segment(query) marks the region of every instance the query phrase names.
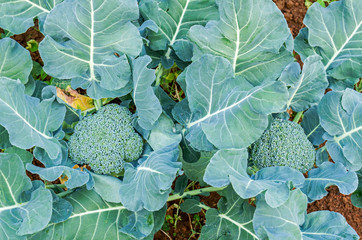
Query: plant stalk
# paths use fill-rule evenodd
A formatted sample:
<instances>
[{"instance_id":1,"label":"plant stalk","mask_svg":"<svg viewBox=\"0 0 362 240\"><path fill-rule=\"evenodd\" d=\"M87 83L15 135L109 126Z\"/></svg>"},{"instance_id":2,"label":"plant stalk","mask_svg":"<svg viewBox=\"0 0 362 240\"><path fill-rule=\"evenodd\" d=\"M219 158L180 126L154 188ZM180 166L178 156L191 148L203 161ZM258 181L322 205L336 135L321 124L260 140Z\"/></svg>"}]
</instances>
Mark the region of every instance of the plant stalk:
<instances>
[{"instance_id":1,"label":"plant stalk","mask_svg":"<svg viewBox=\"0 0 362 240\"><path fill-rule=\"evenodd\" d=\"M161 82L162 74L163 76L164 69L161 63L160 62L156 70L156 81L155 86L160 86Z\"/></svg>"},{"instance_id":2,"label":"plant stalk","mask_svg":"<svg viewBox=\"0 0 362 240\"><path fill-rule=\"evenodd\" d=\"M298 123L300 119L303 115L303 111L299 112L298 112L294 118L293 121L294 122Z\"/></svg>"},{"instance_id":3,"label":"plant stalk","mask_svg":"<svg viewBox=\"0 0 362 240\"><path fill-rule=\"evenodd\" d=\"M69 190L56 194L57 196L62 198L74 192L75 189L69 189Z\"/></svg>"},{"instance_id":4,"label":"plant stalk","mask_svg":"<svg viewBox=\"0 0 362 240\"><path fill-rule=\"evenodd\" d=\"M199 195L199 194L207 192L213 192L222 190L226 188L227 187L219 187L221 188L213 187L206 187L208 188L203 188L190 191L186 192L181 195L180 194L176 194L169 196L167 202L172 201L183 198L189 196Z\"/></svg>"},{"instance_id":5,"label":"plant stalk","mask_svg":"<svg viewBox=\"0 0 362 240\"><path fill-rule=\"evenodd\" d=\"M47 189L51 189L59 187L60 188L66 188L65 184L48 184L50 185L45 185L46 190Z\"/></svg>"},{"instance_id":6,"label":"plant stalk","mask_svg":"<svg viewBox=\"0 0 362 240\"><path fill-rule=\"evenodd\" d=\"M94 105L97 111L103 106L102 100L100 99L96 99L98 100L94 100Z\"/></svg>"}]
</instances>

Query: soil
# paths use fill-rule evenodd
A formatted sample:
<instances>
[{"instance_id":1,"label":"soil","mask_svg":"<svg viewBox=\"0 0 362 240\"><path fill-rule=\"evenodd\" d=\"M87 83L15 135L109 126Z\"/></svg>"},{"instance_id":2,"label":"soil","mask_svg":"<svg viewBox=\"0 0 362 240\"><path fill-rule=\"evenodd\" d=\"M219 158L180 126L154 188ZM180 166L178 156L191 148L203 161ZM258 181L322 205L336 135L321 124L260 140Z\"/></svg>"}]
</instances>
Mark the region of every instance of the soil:
<instances>
[{"instance_id":1,"label":"soil","mask_svg":"<svg viewBox=\"0 0 362 240\"><path fill-rule=\"evenodd\" d=\"M29 40L36 40L38 43L43 40L44 36L38 29L39 29L38 25L38 21L36 19L35 24L35 26L28 29L25 33L11 36L11 38L17 41L18 43L24 47L26 47ZM39 63L43 66L44 65L42 60L38 51L34 51L36 52L30 52L31 56L33 61L35 61Z\"/></svg>"},{"instance_id":2,"label":"soil","mask_svg":"<svg viewBox=\"0 0 362 240\"><path fill-rule=\"evenodd\" d=\"M352 205L351 200L351 195L345 195L341 194L336 186L330 186L327 191L329 192L327 196L320 200L314 202L308 205L307 213L323 210L327 210L337 212L342 214L346 219L349 225L351 225L354 230L358 233L361 238L362 234L362 209L356 207Z\"/></svg>"},{"instance_id":3,"label":"soil","mask_svg":"<svg viewBox=\"0 0 362 240\"><path fill-rule=\"evenodd\" d=\"M273 0L284 15L293 36L295 38L298 34L300 29L304 28L303 20L306 13L307 9L304 3L305 0Z\"/></svg>"},{"instance_id":4,"label":"soil","mask_svg":"<svg viewBox=\"0 0 362 240\"><path fill-rule=\"evenodd\" d=\"M177 208L184 200L175 200L177 201L168 202L168 207L166 215L172 216L175 220L175 216L179 216L177 223L177 227L175 229L173 220L165 220L165 224L161 230L155 234L154 239L157 240L165 240L169 239L176 240L181 240L188 239L193 240L198 239L201 231L201 226L205 225L206 221L205 212L207 211L203 210L199 213L195 214L188 214L181 211L180 209L177 215ZM208 206L213 208L217 208L217 203L221 197L217 192L213 192L208 196L200 196L201 202ZM197 189L201 187L198 185L194 188Z\"/></svg>"}]
</instances>

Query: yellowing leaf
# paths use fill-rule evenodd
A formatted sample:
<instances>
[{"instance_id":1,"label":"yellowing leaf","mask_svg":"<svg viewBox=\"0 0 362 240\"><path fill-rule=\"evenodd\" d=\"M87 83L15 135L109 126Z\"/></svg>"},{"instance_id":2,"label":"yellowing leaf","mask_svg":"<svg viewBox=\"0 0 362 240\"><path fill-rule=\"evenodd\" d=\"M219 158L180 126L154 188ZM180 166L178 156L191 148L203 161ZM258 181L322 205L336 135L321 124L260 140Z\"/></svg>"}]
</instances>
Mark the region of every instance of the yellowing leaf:
<instances>
[{"instance_id":1,"label":"yellowing leaf","mask_svg":"<svg viewBox=\"0 0 362 240\"><path fill-rule=\"evenodd\" d=\"M79 109L83 111L94 107L93 102L93 100L89 97L80 94L69 86L64 90L57 87L56 86L57 92L57 96L63 100L65 102L72 107L76 109Z\"/></svg>"}]
</instances>

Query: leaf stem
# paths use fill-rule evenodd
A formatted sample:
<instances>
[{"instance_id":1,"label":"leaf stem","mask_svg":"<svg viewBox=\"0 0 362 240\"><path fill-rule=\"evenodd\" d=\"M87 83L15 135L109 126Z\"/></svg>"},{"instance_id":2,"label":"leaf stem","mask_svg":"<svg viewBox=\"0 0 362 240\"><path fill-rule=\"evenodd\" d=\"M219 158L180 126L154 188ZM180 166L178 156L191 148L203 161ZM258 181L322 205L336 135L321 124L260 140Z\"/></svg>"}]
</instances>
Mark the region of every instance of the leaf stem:
<instances>
[{"instance_id":1,"label":"leaf stem","mask_svg":"<svg viewBox=\"0 0 362 240\"><path fill-rule=\"evenodd\" d=\"M300 119L303 115L303 111L299 112L298 112L294 118L293 121L294 122L298 123Z\"/></svg>"},{"instance_id":2,"label":"leaf stem","mask_svg":"<svg viewBox=\"0 0 362 240\"><path fill-rule=\"evenodd\" d=\"M59 187L60 188L66 188L65 184L48 184L50 185L45 185L46 190L47 189L51 189Z\"/></svg>"},{"instance_id":3,"label":"leaf stem","mask_svg":"<svg viewBox=\"0 0 362 240\"><path fill-rule=\"evenodd\" d=\"M160 62L156 70L156 81L155 86L160 86L161 82L161 78L163 74L164 70L164 69L161 63Z\"/></svg>"},{"instance_id":4,"label":"leaf stem","mask_svg":"<svg viewBox=\"0 0 362 240\"><path fill-rule=\"evenodd\" d=\"M221 188L214 187L210 187L198 189L186 192L181 195L180 194L176 194L169 196L167 202L172 201L183 198L189 196L199 195L199 194L207 192L213 192L222 190L226 188L226 186L224 187L219 187Z\"/></svg>"},{"instance_id":5,"label":"leaf stem","mask_svg":"<svg viewBox=\"0 0 362 240\"><path fill-rule=\"evenodd\" d=\"M200 203L198 206L206 210L206 211L210 209L210 207L209 207L204 204Z\"/></svg>"},{"instance_id":6,"label":"leaf stem","mask_svg":"<svg viewBox=\"0 0 362 240\"><path fill-rule=\"evenodd\" d=\"M321 126L320 123L307 135L307 139L308 138Z\"/></svg>"},{"instance_id":7,"label":"leaf stem","mask_svg":"<svg viewBox=\"0 0 362 240\"><path fill-rule=\"evenodd\" d=\"M69 189L69 190L56 194L57 196L62 198L63 197L64 197L74 192L76 190L74 189Z\"/></svg>"},{"instance_id":8,"label":"leaf stem","mask_svg":"<svg viewBox=\"0 0 362 240\"><path fill-rule=\"evenodd\" d=\"M102 100L100 99L96 99L98 100L94 100L94 105L97 111L103 106Z\"/></svg>"}]
</instances>

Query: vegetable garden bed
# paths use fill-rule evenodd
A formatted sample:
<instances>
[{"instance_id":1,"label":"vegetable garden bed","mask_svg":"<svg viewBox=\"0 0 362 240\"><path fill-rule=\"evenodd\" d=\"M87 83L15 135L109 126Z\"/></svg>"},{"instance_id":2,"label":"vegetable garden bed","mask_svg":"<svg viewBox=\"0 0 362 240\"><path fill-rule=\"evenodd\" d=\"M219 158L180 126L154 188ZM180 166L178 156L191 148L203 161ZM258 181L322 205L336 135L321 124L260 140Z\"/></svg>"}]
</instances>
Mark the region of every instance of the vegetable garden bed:
<instances>
[{"instance_id":1,"label":"vegetable garden bed","mask_svg":"<svg viewBox=\"0 0 362 240\"><path fill-rule=\"evenodd\" d=\"M334 3L284 0L206 0L202 1L182 0L64 0L38 2L34 0L0 1L0 135L0 239L273 239L358 239L362 234L361 185L357 183L361 177L362 155L362 100L360 80L362 76L362 3L357 0L342 0ZM132 112L132 123L125 120L125 107ZM139 147L141 137L143 142L142 154ZM101 128L101 120L108 126Z\"/></svg>"}]
</instances>

